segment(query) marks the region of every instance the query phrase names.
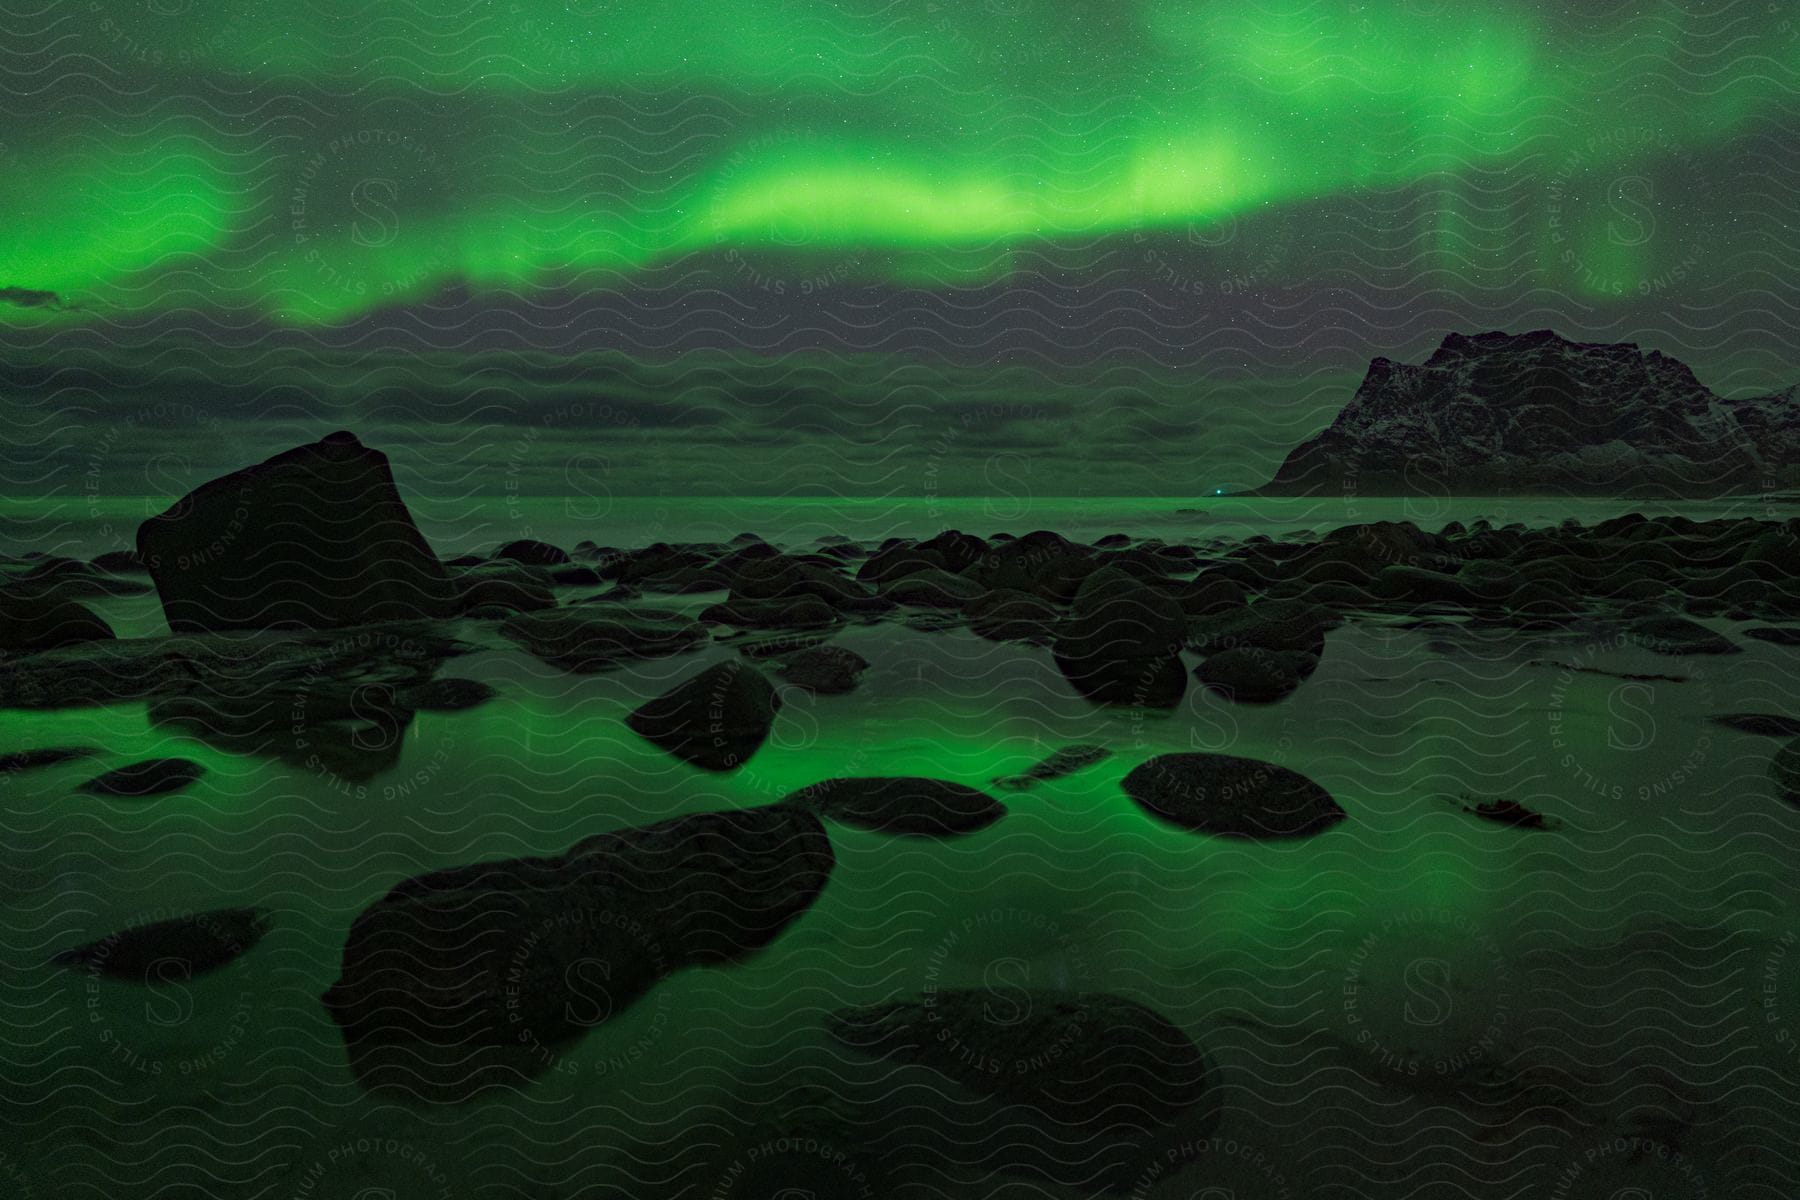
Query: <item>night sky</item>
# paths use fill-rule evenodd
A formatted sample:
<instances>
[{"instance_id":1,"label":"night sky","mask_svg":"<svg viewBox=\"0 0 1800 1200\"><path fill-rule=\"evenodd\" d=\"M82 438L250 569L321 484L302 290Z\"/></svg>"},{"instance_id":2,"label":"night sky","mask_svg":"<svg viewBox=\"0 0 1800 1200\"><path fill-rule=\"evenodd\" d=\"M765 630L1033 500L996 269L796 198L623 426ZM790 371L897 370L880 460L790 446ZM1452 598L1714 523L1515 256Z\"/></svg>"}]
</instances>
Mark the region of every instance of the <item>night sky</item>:
<instances>
[{"instance_id":1,"label":"night sky","mask_svg":"<svg viewBox=\"0 0 1800 1200\"><path fill-rule=\"evenodd\" d=\"M605 442L617 491L916 494L930 464L935 488L977 494L997 452L1023 456L1044 493L1191 495L1254 484L1348 399L1371 355L1418 360L1452 330L1553 328L1571 338L1632 341L1680 356L1723 395L1763 392L1800 381L1800 12L1781 0L1545 4L1511 0L1103 0L657 0L421 0L376 4L335 0L63 0L6 6L0 94L0 462L11 496L166 493L341 425L390 450L406 485L425 490L487 488L531 430L527 490L555 491L565 448Z\"/></svg>"}]
</instances>

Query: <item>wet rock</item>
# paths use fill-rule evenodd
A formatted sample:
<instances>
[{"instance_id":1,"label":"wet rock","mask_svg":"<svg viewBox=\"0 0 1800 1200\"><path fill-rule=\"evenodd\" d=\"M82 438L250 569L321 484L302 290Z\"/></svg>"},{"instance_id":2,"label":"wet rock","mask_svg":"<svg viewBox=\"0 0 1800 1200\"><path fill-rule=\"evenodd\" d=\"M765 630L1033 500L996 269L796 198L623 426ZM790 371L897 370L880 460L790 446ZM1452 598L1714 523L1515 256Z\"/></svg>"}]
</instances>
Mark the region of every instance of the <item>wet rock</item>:
<instances>
[{"instance_id":1,"label":"wet rock","mask_svg":"<svg viewBox=\"0 0 1800 1200\"><path fill-rule=\"evenodd\" d=\"M105 552L92 560L92 565L101 570L117 574L147 573L148 568L136 551L128 549Z\"/></svg>"},{"instance_id":2,"label":"wet rock","mask_svg":"<svg viewBox=\"0 0 1800 1200\"><path fill-rule=\"evenodd\" d=\"M857 777L825 780L790 794L780 801L828 819L861 828L898 835L942 838L972 833L987 827L1005 815L1005 807L979 790L951 782L919 777Z\"/></svg>"},{"instance_id":3,"label":"wet rock","mask_svg":"<svg viewBox=\"0 0 1800 1200\"><path fill-rule=\"evenodd\" d=\"M507 543L496 551L493 557L539 567L555 567L569 564L573 561L566 552L556 546L532 539L521 539Z\"/></svg>"},{"instance_id":4,"label":"wet rock","mask_svg":"<svg viewBox=\"0 0 1800 1200\"><path fill-rule=\"evenodd\" d=\"M629 728L671 754L703 769L721 772L734 770L743 765L765 741L782 701L769 681L755 668L737 659L710 667L636 709L625 720Z\"/></svg>"},{"instance_id":5,"label":"wet rock","mask_svg":"<svg viewBox=\"0 0 1800 1200\"><path fill-rule=\"evenodd\" d=\"M973 633L988 640L1026 642L1047 645L1053 640L1055 626L1062 615L1055 605L1031 593L1003 588L987 593L966 605L963 611Z\"/></svg>"},{"instance_id":6,"label":"wet rock","mask_svg":"<svg viewBox=\"0 0 1800 1200\"><path fill-rule=\"evenodd\" d=\"M549 664L577 673L589 673L614 669L627 662L677 654L696 648L709 637L703 624L672 611L599 604L585 604L514 616L501 624L500 633Z\"/></svg>"},{"instance_id":7,"label":"wet rock","mask_svg":"<svg viewBox=\"0 0 1800 1200\"><path fill-rule=\"evenodd\" d=\"M1204 753L1174 753L1151 758L1128 773L1121 784L1126 794L1152 815L1188 830L1222 836L1261 840L1304 837L1322 831L1344 819L1346 814L1321 786L1298 772L1270 763L1242 757Z\"/></svg>"},{"instance_id":8,"label":"wet rock","mask_svg":"<svg viewBox=\"0 0 1800 1200\"><path fill-rule=\"evenodd\" d=\"M828 629L840 623L839 613L832 605L816 597L802 595L790 598L758 600L735 598L708 607L699 614L702 621L755 629Z\"/></svg>"},{"instance_id":9,"label":"wet rock","mask_svg":"<svg viewBox=\"0 0 1800 1200\"><path fill-rule=\"evenodd\" d=\"M417 528L397 490L386 456L360 444L352 433L339 432L200 486L139 527L136 544L161 597L169 628L175 633L249 629L312 629L451 615L455 602L450 577Z\"/></svg>"},{"instance_id":10,"label":"wet rock","mask_svg":"<svg viewBox=\"0 0 1800 1200\"><path fill-rule=\"evenodd\" d=\"M1658 653L1675 656L1733 654L1742 652L1742 648L1724 637L1691 620L1674 616L1642 618L1631 623L1626 630L1627 636L1637 643Z\"/></svg>"},{"instance_id":11,"label":"wet rock","mask_svg":"<svg viewBox=\"0 0 1800 1200\"><path fill-rule=\"evenodd\" d=\"M1486 820L1511 827L1551 831L1562 828L1561 822L1529 808L1512 799L1498 798L1462 805L1462 811ZM1464 801L1474 798L1464 795Z\"/></svg>"},{"instance_id":12,"label":"wet rock","mask_svg":"<svg viewBox=\"0 0 1800 1200\"><path fill-rule=\"evenodd\" d=\"M51 766L92 756L98 752L93 749L82 747L49 747L13 752L0 755L0 775L12 774L17 772Z\"/></svg>"},{"instance_id":13,"label":"wet rock","mask_svg":"<svg viewBox=\"0 0 1800 1200\"><path fill-rule=\"evenodd\" d=\"M1753 735L1777 737L1791 737L1800 736L1800 719L1770 714L1745 713L1717 715L1708 718L1712 723Z\"/></svg>"},{"instance_id":14,"label":"wet rock","mask_svg":"<svg viewBox=\"0 0 1800 1200\"><path fill-rule=\"evenodd\" d=\"M1237 703L1274 703L1292 694L1317 666L1318 660L1308 652L1297 650L1269 650L1258 647L1235 647L1209 656L1194 671L1196 678L1210 689Z\"/></svg>"},{"instance_id":15,"label":"wet rock","mask_svg":"<svg viewBox=\"0 0 1800 1200\"><path fill-rule=\"evenodd\" d=\"M1743 631L1746 637L1780 646L1800 646L1800 628L1788 627L1760 626L1747 629Z\"/></svg>"},{"instance_id":16,"label":"wet rock","mask_svg":"<svg viewBox=\"0 0 1800 1200\"><path fill-rule=\"evenodd\" d=\"M109 978L150 985L180 982L230 964L257 944L269 928L269 913L260 907L242 907L201 912L129 927L90 943L56 953L53 964L82 968Z\"/></svg>"},{"instance_id":17,"label":"wet rock","mask_svg":"<svg viewBox=\"0 0 1800 1200\"><path fill-rule=\"evenodd\" d=\"M541 581L493 575L462 576L456 580L456 611L465 616L503 620L510 616L553 609L558 604L550 587Z\"/></svg>"},{"instance_id":18,"label":"wet rock","mask_svg":"<svg viewBox=\"0 0 1800 1200\"><path fill-rule=\"evenodd\" d=\"M144 797L165 794L186 787L204 775L204 767L187 759L169 757L146 760L107 772L82 784L78 790L92 794L119 797Z\"/></svg>"},{"instance_id":19,"label":"wet rock","mask_svg":"<svg viewBox=\"0 0 1800 1200\"><path fill-rule=\"evenodd\" d=\"M549 583L558 586L597 586L604 582L599 572L592 567L573 565L551 570L549 574Z\"/></svg>"},{"instance_id":20,"label":"wet rock","mask_svg":"<svg viewBox=\"0 0 1800 1200\"><path fill-rule=\"evenodd\" d=\"M322 999L343 1037L352 1070L361 1085L375 1094L433 1102L464 1101L489 1088L521 1084L549 1069L587 1033L627 1010L660 981L689 966L739 962L773 942L819 896L835 864L829 838L816 816L795 809L767 807L687 816L586 838L563 855L489 862L437 871L403 881L356 918L346 939L339 976Z\"/></svg>"},{"instance_id":21,"label":"wet rock","mask_svg":"<svg viewBox=\"0 0 1800 1200\"><path fill-rule=\"evenodd\" d=\"M1087 744L1074 744L1057 749L1024 772L1009 776L996 777L991 781L993 786L1010 791L1023 791L1039 783L1061 778L1111 757L1113 751L1103 746Z\"/></svg>"},{"instance_id":22,"label":"wet rock","mask_svg":"<svg viewBox=\"0 0 1800 1200\"><path fill-rule=\"evenodd\" d=\"M919 571L946 569L945 559L937 552L924 550L910 542L898 541L882 546L864 560L855 577L863 583L874 585L887 584Z\"/></svg>"},{"instance_id":23,"label":"wet rock","mask_svg":"<svg viewBox=\"0 0 1800 1200\"><path fill-rule=\"evenodd\" d=\"M818 694L842 694L853 690L870 664L859 654L839 646L820 646L803 650L784 661L778 669L780 675L789 682Z\"/></svg>"},{"instance_id":24,"label":"wet rock","mask_svg":"<svg viewBox=\"0 0 1800 1200\"><path fill-rule=\"evenodd\" d=\"M909 606L957 609L982 596L985 590L981 585L965 577L934 568L910 573L885 585L881 593L898 604Z\"/></svg>"},{"instance_id":25,"label":"wet rock","mask_svg":"<svg viewBox=\"0 0 1800 1200\"><path fill-rule=\"evenodd\" d=\"M1192 621L1187 630L1187 647L1207 655L1238 647L1303 651L1317 658L1322 657L1327 632L1342 623L1342 618L1319 605L1297 600L1263 602Z\"/></svg>"},{"instance_id":26,"label":"wet rock","mask_svg":"<svg viewBox=\"0 0 1800 1200\"><path fill-rule=\"evenodd\" d=\"M772 601L789 601L811 596L834 606L867 597L868 590L841 574L835 565L787 555L777 555L748 562L738 569L732 584L731 600Z\"/></svg>"},{"instance_id":27,"label":"wet rock","mask_svg":"<svg viewBox=\"0 0 1800 1200\"><path fill-rule=\"evenodd\" d=\"M495 688L481 681L458 677L442 677L405 688L399 694L400 702L409 708L418 711L450 712L468 710L486 703L498 694Z\"/></svg>"},{"instance_id":28,"label":"wet rock","mask_svg":"<svg viewBox=\"0 0 1800 1200\"><path fill-rule=\"evenodd\" d=\"M16 591L0 590L0 653L26 653L113 639L113 631L107 623L83 605L52 593L21 594Z\"/></svg>"},{"instance_id":29,"label":"wet rock","mask_svg":"<svg viewBox=\"0 0 1800 1200\"><path fill-rule=\"evenodd\" d=\"M1009 989L1001 1002L991 989L938 989L924 998L840 1010L826 1017L826 1030L839 1044L899 1068L917 1069L927 1076L888 1101L889 1124L918 1128L933 1162L978 1169L986 1180L1009 1174L1052 1180L1086 1195L1129 1189L1140 1180L1154 1148L1178 1129L1187 1137L1203 1136L1217 1126L1222 1103L1204 1052L1184 1032L1158 1013L1131 1000L1104 993ZM931 1094L923 1104L905 1097Z\"/></svg>"},{"instance_id":30,"label":"wet rock","mask_svg":"<svg viewBox=\"0 0 1800 1200\"><path fill-rule=\"evenodd\" d=\"M1091 574L1081 585L1067 618L1058 626L1054 650L1055 664L1076 690L1093 702L1172 708L1185 692L1187 675L1178 657L1188 618L1167 593L1114 568L1104 568Z\"/></svg>"},{"instance_id":31,"label":"wet rock","mask_svg":"<svg viewBox=\"0 0 1800 1200\"><path fill-rule=\"evenodd\" d=\"M1800 737L1782 746L1771 760L1770 775L1778 791L1788 802L1800 805Z\"/></svg>"}]
</instances>

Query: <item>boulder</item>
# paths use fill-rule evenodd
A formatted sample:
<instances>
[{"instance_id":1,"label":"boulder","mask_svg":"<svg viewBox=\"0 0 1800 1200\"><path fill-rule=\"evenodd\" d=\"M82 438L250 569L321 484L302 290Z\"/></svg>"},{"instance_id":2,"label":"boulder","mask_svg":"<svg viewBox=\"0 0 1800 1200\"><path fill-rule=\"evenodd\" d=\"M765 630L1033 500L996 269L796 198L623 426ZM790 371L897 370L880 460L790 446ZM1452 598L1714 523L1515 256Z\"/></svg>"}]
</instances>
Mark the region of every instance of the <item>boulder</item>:
<instances>
[{"instance_id":1,"label":"boulder","mask_svg":"<svg viewBox=\"0 0 1800 1200\"><path fill-rule=\"evenodd\" d=\"M985 590L981 585L967 578L936 568L928 568L905 575L882 586L882 594L900 605L919 607L958 609L982 596Z\"/></svg>"},{"instance_id":2,"label":"boulder","mask_svg":"<svg viewBox=\"0 0 1800 1200\"><path fill-rule=\"evenodd\" d=\"M670 754L702 768L723 773L742 766L765 741L782 702L772 685L758 670L740 660L730 660L705 669L633 711L626 719L628 727Z\"/></svg>"},{"instance_id":3,"label":"boulder","mask_svg":"<svg viewBox=\"0 0 1800 1200\"><path fill-rule=\"evenodd\" d=\"M1205 1136L1218 1126L1222 1097L1205 1054L1179 1027L1144 1005L1107 993L1045 990L1010 985L1003 988L938 988L920 998L839 1010L826 1018L826 1031L838 1044L886 1063L886 1125L916 1132L917 1148L901 1152L906 1158L926 1154L934 1165L978 1172L986 1195L1013 1194L998 1184L1007 1175L1019 1176L1032 1195L1041 1195L1045 1179L1081 1195L1124 1192L1141 1185L1146 1167L1168 1153L1164 1143Z\"/></svg>"},{"instance_id":4,"label":"boulder","mask_svg":"<svg viewBox=\"0 0 1800 1200\"><path fill-rule=\"evenodd\" d=\"M1196 678L1210 689L1237 703L1272 703L1290 696L1316 667L1318 660L1304 650L1273 650L1247 646L1228 649L1208 656L1194 671Z\"/></svg>"},{"instance_id":5,"label":"boulder","mask_svg":"<svg viewBox=\"0 0 1800 1200\"><path fill-rule=\"evenodd\" d=\"M1658 653L1674 656L1737 654L1743 649L1724 637L1691 620L1676 616L1640 618L1627 626L1626 633L1631 640Z\"/></svg>"},{"instance_id":6,"label":"boulder","mask_svg":"<svg viewBox=\"0 0 1800 1200\"><path fill-rule=\"evenodd\" d=\"M1103 746L1087 744L1073 744L1057 749L1022 773L994 778L991 782L993 786L1010 791L1023 791L1039 783L1063 777L1111 757L1113 751Z\"/></svg>"},{"instance_id":7,"label":"boulder","mask_svg":"<svg viewBox=\"0 0 1800 1200\"><path fill-rule=\"evenodd\" d=\"M52 592L26 594L0 589L0 653L26 653L113 639L114 633L108 624L85 606Z\"/></svg>"},{"instance_id":8,"label":"boulder","mask_svg":"<svg viewBox=\"0 0 1800 1200\"><path fill-rule=\"evenodd\" d=\"M497 550L492 557L540 567L555 567L569 564L573 561L566 552L555 546L532 539L520 539L508 543Z\"/></svg>"},{"instance_id":9,"label":"boulder","mask_svg":"<svg viewBox=\"0 0 1800 1200\"><path fill-rule=\"evenodd\" d=\"M92 756L98 752L93 749L84 747L47 747L0 754L0 775L14 774L21 771L52 766Z\"/></svg>"},{"instance_id":10,"label":"boulder","mask_svg":"<svg viewBox=\"0 0 1800 1200\"><path fill-rule=\"evenodd\" d=\"M801 808L823 818L869 830L906 836L943 838L976 832L999 820L1007 811L999 802L975 788L936 779L913 777L855 777L828 779L785 796L780 803Z\"/></svg>"},{"instance_id":11,"label":"boulder","mask_svg":"<svg viewBox=\"0 0 1800 1200\"><path fill-rule=\"evenodd\" d=\"M137 547L161 598L169 628L175 632L278 628L318 628L450 615L456 605L449 575L420 533L399 494L385 455L363 446L352 433L339 432L202 485L138 528Z\"/></svg>"},{"instance_id":12,"label":"boulder","mask_svg":"<svg viewBox=\"0 0 1800 1200\"><path fill-rule=\"evenodd\" d=\"M1800 719L1770 714L1741 713L1716 715L1709 718L1712 723L1753 735L1790 738L1800 736Z\"/></svg>"},{"instance_id":13,"label":"boulder","mask_svg":"<svg viewBox=\"0 0 1800 1200\"><path fill-rule=\"evenodd\" d=\"M145 797L164 794L184 788L201 777L205 771L199 764L183 758L166 757L146 760L107 772L82 784L79 790L92 794L117 797Z\"/></svg>"},{"instance_id":14,"label":"boulder","mask_svg":"<svg viewBox=\"0 0 1800 1200\"><path fill-rule=\"evenodd\" d=\"M1792 804L1800 805L1800 737L1786 743L1771 759L1770 774L1779 794Z\"/></svg>"},{"instance_id":15,"label":"boulder","mask_svg":"<svg viewBox=\"0 0 1800 1200\"><path fill-rule=\"evenodd\" d=\"M462 1102L489 1088L521 1084L547 1071L591 1030L624 1013L663 979L690 966L739 962L772 943L819 895L835 866L830 840L816 817L796 809L765 807L690 815L586 838L562 855L501 860L441 870L404 880L355 918L346 941L338 977L321 999L342 1034L354 1077L371 1093L432 1102Z\"/></svg>"},{"instance_id":16,"label":"boulder","mask_svg":"<svg viewBox=\"0 0 1800 1200\"><path fill-rule=\"evenodd\" d=\"M58 952L52 959L54 964L81 968L109 978L152 985L182 982L230 964L258 943L269 927L269 913L260 907L242 907L199 912L129 927L87 944Z\"/></svg>"},{"instance_id":17,"label":"boulder","mask_svg":"<svg viewBox=\"0 0 1800 1200\"><path fill-rule=\"evenodd\" d=\"M585 604L514 616L501 624L500 633L547 663L579 674L615 669L627 662L681 653L696 648L709 638L702 624L673 611L654 609L638 610L621 605Z\"/></svg>"},{"instance_id":18,"label":"boulder","mask_svg":"<svg viewBox=\"0 0 1800 1200\"><path fill-rule=\"evenodd\" d=\"M818 694L842 694L853 690L869 665L868 661L855 652L839 646L818 646L799 651L783 661L778 669L779 674L790 683Z\"/></svg>"},{"instance_id":19,"label":"boulder","mask_svg":"<svg viewBox=\"0 0 1800 1200\"><path fill-rule=\"evenodd\" d=\"M1121 781L1124 792L1149 814L1188 830L1220 836L1264 840L1302 837L1317 833L1344 819L1346 814L1320 785L1299 773L1277 765L1243 757L1205 753L1175 753L1154 757L1136 767Z\"/></svg>"},{"instance_id":20,"label":"boulder","mask_svg":"<svg viewBox=\"0 0 1800 1200\"><path fill-rule=\"evenodd\" d=\"M702 621L754 629L828 629L840 622L839 612L830 604L814 596L802 595L788 598L752 600L735 597L708 607L699 614Z\"/></svg>"},{"instance_id":21,"label":"boulder","mask_svg":"<svg viewBox=\"0 0 1800 1200\"><path fill-rule=\"evenodd\" d=\"M1054 651L1055 664L1078 692L1095 702L1172 708L1185 692L1186 672L1178 658L1188 618L1170 595L1114 567L1094 571L1080 586L1069 613L1057 629Z\"/></svg>"},{"instance_id":22,"label":"boulder","mask_svg":"<svg viewBox=\"0 0 1800 1200\"><path fill-rule=\"evenodd\" d=\"M987 593L964 607L963 614L968 619L971 631L982 638L999 641L1019 641L1045 645L1053 640L1055 627L1062 614L1053 603L1031 593L1003 587Z\"/></svg>"}]
</instances>

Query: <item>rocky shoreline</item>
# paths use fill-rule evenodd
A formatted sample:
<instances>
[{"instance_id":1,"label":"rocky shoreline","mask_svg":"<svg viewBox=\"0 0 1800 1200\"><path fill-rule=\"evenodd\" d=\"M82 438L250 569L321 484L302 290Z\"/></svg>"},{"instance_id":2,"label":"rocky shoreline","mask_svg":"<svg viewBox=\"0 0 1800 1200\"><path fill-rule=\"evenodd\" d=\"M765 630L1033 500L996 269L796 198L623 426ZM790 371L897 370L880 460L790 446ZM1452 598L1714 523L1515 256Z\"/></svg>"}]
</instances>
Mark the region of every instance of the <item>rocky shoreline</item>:
<instances>
[{"instance_id":1,"label":"rocky shoreline","mask_svg":"<svg viewBox=\"0 0 1800 1200\"><path fill-rule=\"evenodd\" d=\"M1252 537L1224 548L1148 538L1079 543L1049 531L984 537L955 531L864 546L833 537L806 549L780 548L749 532L724 543L559 547L515 540L487 555L440 562L416 535L379 454L341 433L252 469L272 504L246 503L242 482L214 481L151 522L138 548L84 561L33 554L4 564L0 707L42 711L144 701L151 722L218 749L365 781L400 765L403 732L419 713L480 707L502 693L444 669L476 650L526 655L551 670L581 677L725 647L735 656L689 672L622 722L694 778L737 772L757 756L781 714L783 685L818 695L822 713L882 663L830 640L849 627L897 626L929 635L957 630L1040 657L1088 704L1136 712L1165 711L1199 688L1231 706L1280 706L1309 687L1336 631L1354 623L1581 633L1639 647L1672 665L1744 652L1717 624L1755 622L1746 635L1780 647L1800 641L1800 521L1617 517L1589 526L1361 524L1313 537ZM584 1036L688 966L745 962L801 922L836 871L839 830L915 840L957 840L1006 821L1009 808L987 790L1016 793L1134 752L1124 744L1064 746L1021 774L977 781L849 774L820 777L765 805L633 826L584 839L560 856L475 863L418 874L373 900L347 931L339 976L323 997L357 1079L370 1090L421 1103L460 1103L495 1087L524 1087ZM998 1024L958 993L830 1015L821 1028L857 1050L922 1066L998 1125L1022 1106L1073 1138L1087 1130L1072 1080L993 1088L920 1031L947 1020L957 1043L1024 1060L1068 1037L1081 1047L1068 1064L1144 1062L1141 1075L1112 1082L1126 1092L1180 1068L1125 1112L1133 1154L1177 1127L1210 1130L1219 1098L1201 1048L1154 1010L1112 993L1067 992L1024 1027ZM1328 838L1351 817L1319 783L1278 762L1196 751L1134 757L1120 788L1141 811L1190 837L1251 842ZM127 964L185 962L191 975L253 952L268 925L258 896L233 908L108 932L56 954L59 966L103 971L113 984L156 987L162 977ZM97 803L169 805L206 778L199 765L177 757L118 763L102 746L3 746L6 775L87 762ZM1800 806L1800 725L1791 714L1729 713L1719 722L1774 739L1768 777ZM155 589L168 617L168 636L118 639L88 602ZM1557 837L1562 825L1510 799L1462 797L1495 836ZM311 506L321 530L289 542L257 530ZM225 565L211 550L232 523L257 553ZM332 516L373 496L384 517L358 524ZM1039 1146L1028 1170L1079 1168Z\"/></svg>"}]
</instances>

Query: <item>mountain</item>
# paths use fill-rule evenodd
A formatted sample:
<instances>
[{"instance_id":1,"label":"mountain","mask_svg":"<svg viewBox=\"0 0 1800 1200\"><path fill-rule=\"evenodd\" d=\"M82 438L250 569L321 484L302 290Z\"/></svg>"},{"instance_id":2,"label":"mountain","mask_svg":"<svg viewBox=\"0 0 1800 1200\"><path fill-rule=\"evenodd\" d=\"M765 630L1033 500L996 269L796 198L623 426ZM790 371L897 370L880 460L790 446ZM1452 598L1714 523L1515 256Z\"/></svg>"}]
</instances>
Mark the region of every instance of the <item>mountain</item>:
<instances>
[{"instance_id":1,"label":"mountain","mask_svg":"<svg viewBox=\"0 0 1800 1200\"><path fill-rule=\"evenodd\" d=\"M1271 481L1251 495L1356 495L1578 493L1692 498L1790 488L1800 483L1800 389L1729 401L1714 394L1679 360L1629 344L1579 344L1541 330L1517 335L1497 331L1470 336L1454 333L1420 366L1375 357L1358 391L1328 428L1291 452Z\"/></svg>"}]
</instances>

